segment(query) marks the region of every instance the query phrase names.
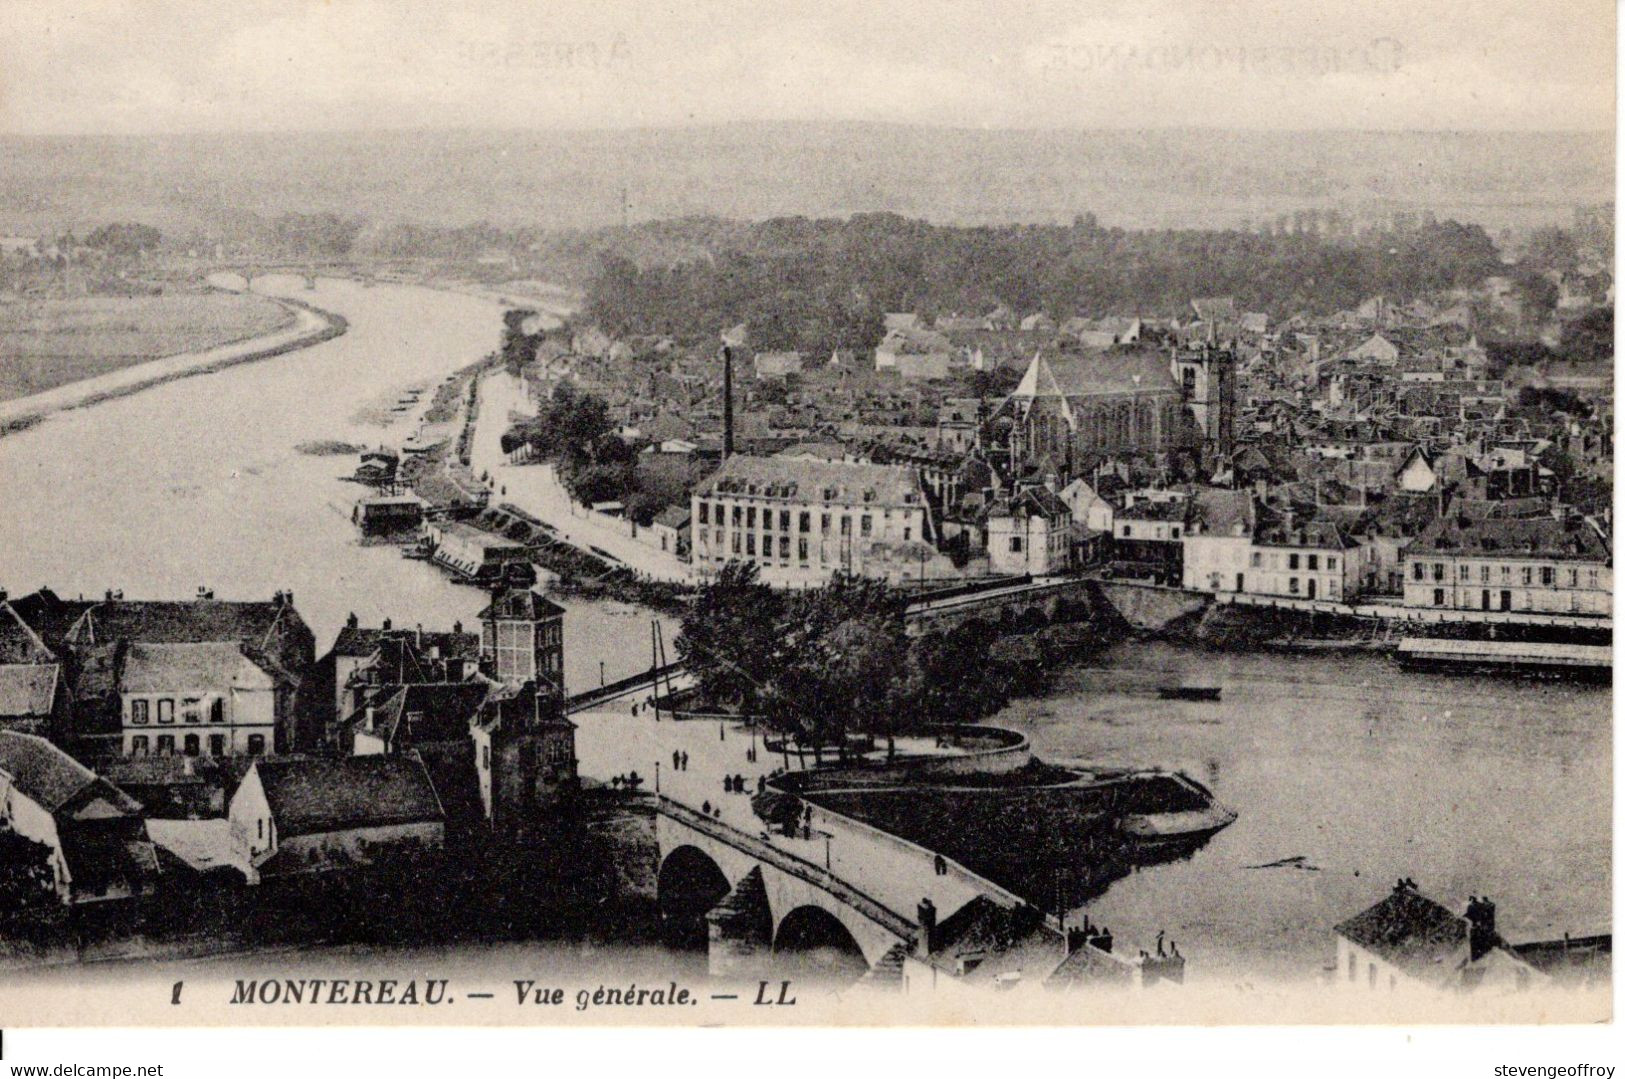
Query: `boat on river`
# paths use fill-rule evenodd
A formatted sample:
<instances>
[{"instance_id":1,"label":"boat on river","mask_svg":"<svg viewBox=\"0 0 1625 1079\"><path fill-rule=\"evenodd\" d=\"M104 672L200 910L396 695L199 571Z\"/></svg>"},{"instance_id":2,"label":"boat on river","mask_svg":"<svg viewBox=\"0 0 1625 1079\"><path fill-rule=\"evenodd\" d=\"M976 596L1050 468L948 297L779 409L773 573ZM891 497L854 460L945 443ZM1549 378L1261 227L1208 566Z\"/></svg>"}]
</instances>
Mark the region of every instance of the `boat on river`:
<instances>
[{"instance_id":1,"label":"boat on river","mask_svg":"<svg viewBox=\"0 0 1625 1079\"><path fill-rule=\"evenodd\" d=\"M1217 701L1221 698L1222 687L1214 686L1163 686L1158 688L1158 697L1168 700Z\"/></svg>"}]
</instances>

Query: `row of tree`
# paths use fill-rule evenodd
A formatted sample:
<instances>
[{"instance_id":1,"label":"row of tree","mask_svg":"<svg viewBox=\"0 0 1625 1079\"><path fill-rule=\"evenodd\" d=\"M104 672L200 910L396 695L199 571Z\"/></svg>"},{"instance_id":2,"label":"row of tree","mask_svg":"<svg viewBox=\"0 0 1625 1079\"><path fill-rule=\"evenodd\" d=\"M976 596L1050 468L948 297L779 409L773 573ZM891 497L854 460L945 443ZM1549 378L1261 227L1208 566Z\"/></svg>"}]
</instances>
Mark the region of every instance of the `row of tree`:
<instances>
[{"instance_id":1,"label":"row of tree","mask_svg":"<svg viewBox=\"0 0 1625 1079\"><path fill-rule=\"evenodd\" d=\"M701 694L712 705L759 717L769 726L812 748L841 747L852 733L887 738L934 723L967 722L987 716L1005 704L1012 689L1024 685L1026 675L993 655L996 630L976 621L949 632L910 640L904 629L905 598L879 581L839 574L822 588L790 593L778 592L761 583L754 564L731 562L700 590L684 617L675 648L696 676Z\"/></svg>"},{"instance_id":2,"label":"row of tree","mask_svg":"<svg viewBox=\"0 0 1625 1079\"><path fill-rule=\"evenodd\" d=\"M1232 294L1243 308L1279 316L1350 309L1374 293L1401 300L1479 282L1500 268L1498 252L1483 228L1444 221L1404 230L1335 240L1307 233L1267 234L1235 230L1125 230L1081 222L1070 226L951 227L885 214L865 214L845 220L777 219L746 225L718 221L713 244L700 256L672 264L641 265L609 254L587 288L583 314L615 335L670 334L687 343L709 341L720 327L748 322L755 347L825 353L837 347L868 349L879 343L885 311L982 313L1000 305L1019 315L1042 310L1054 317L1184 313L1191 297Z\"/></svg>"}]
</instances>

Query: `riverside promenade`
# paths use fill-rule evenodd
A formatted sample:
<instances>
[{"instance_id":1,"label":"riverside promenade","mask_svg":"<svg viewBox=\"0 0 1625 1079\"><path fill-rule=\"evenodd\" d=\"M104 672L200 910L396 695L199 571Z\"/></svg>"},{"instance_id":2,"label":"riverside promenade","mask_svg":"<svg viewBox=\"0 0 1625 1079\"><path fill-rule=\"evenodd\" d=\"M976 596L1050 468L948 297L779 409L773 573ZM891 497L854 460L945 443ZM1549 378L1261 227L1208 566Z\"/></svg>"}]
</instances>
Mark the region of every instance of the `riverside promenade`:
<instances>
[{"instance_id":1,"label":"riverside promenade","mask_svg":"<svg viewBox=\"0 0 1625 1079\"><path fill-rule=\"evenodd\" d=\"M597 549L653 580L687 584L690 579L690 567L674 555L633 537L631 522L598 514L573 502L550 464L512 464L501 449L501 437L515 419L537 414L526 398L521 383L503 370L485 373L479 385L479 407L471 450L471 467L476 476L489 475L492 504L506 502L549 524L570 544L584 550Z\"/></svg>"}]
</instances>

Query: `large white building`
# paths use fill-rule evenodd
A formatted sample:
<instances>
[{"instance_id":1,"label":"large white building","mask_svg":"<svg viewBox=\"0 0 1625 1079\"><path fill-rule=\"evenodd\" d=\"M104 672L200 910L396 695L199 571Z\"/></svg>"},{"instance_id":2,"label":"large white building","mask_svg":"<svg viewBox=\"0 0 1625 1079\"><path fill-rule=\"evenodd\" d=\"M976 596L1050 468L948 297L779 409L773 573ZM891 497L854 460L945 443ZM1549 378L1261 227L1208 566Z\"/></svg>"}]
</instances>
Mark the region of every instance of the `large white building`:
<instances>
[{"instance_id":1,"label":"large white building","mask_svg":"<svg viewBox=\"0 0 1625 1079\"><path fill-rule=\"evenodd\" d=\"M1581 517L1525 519L1463 519L1447 516L1432 523L1402 554L1405 606L1417 608L1607 616L1611 613L1612 583L1611 552L1596 528Z\"/></svg>"},{"instance_id":2,"label":"large white building","mask_svg":"<svg viewBox=\"0 0 1625 1079\"><path fill-rule=\"evenodd\" d=\"M870 576L900 576L933 554L937 531L918 475L913 469L895 466L735 455L697 488L691 498L692 560L697 569L715 571L730 561L752 562L766 570L790 571L822 580L838 571Z\"/></svg>"}]
</instances>

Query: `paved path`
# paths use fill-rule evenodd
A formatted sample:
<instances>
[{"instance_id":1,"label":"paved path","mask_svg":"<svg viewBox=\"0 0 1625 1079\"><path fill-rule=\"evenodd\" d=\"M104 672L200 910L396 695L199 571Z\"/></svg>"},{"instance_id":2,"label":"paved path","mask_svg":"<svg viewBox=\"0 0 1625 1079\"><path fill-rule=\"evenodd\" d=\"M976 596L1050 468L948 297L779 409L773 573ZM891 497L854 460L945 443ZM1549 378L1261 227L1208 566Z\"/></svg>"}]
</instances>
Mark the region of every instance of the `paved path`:
<instances>
[{"instance_id":1,"label":"paved path","mask_svg":"<svg viewBox=\"0 0 1625 1079\"><path fill-rule=\"evenodd\" d=\"M493 505L506 501L554 527L567 542L584 550L595 546L637 571L657 580L686 583L690 578L689 567L675 556L627 535L627 522L602 520L572 501L549 464L511 464L501 449L501 434L509 428L512 414L531 416L536 413L527 400L520 382L501 369L483 376L479 391L479 410L471 452L471 467L476 476L490 474Z\"/></svg>"}]
</instances>

